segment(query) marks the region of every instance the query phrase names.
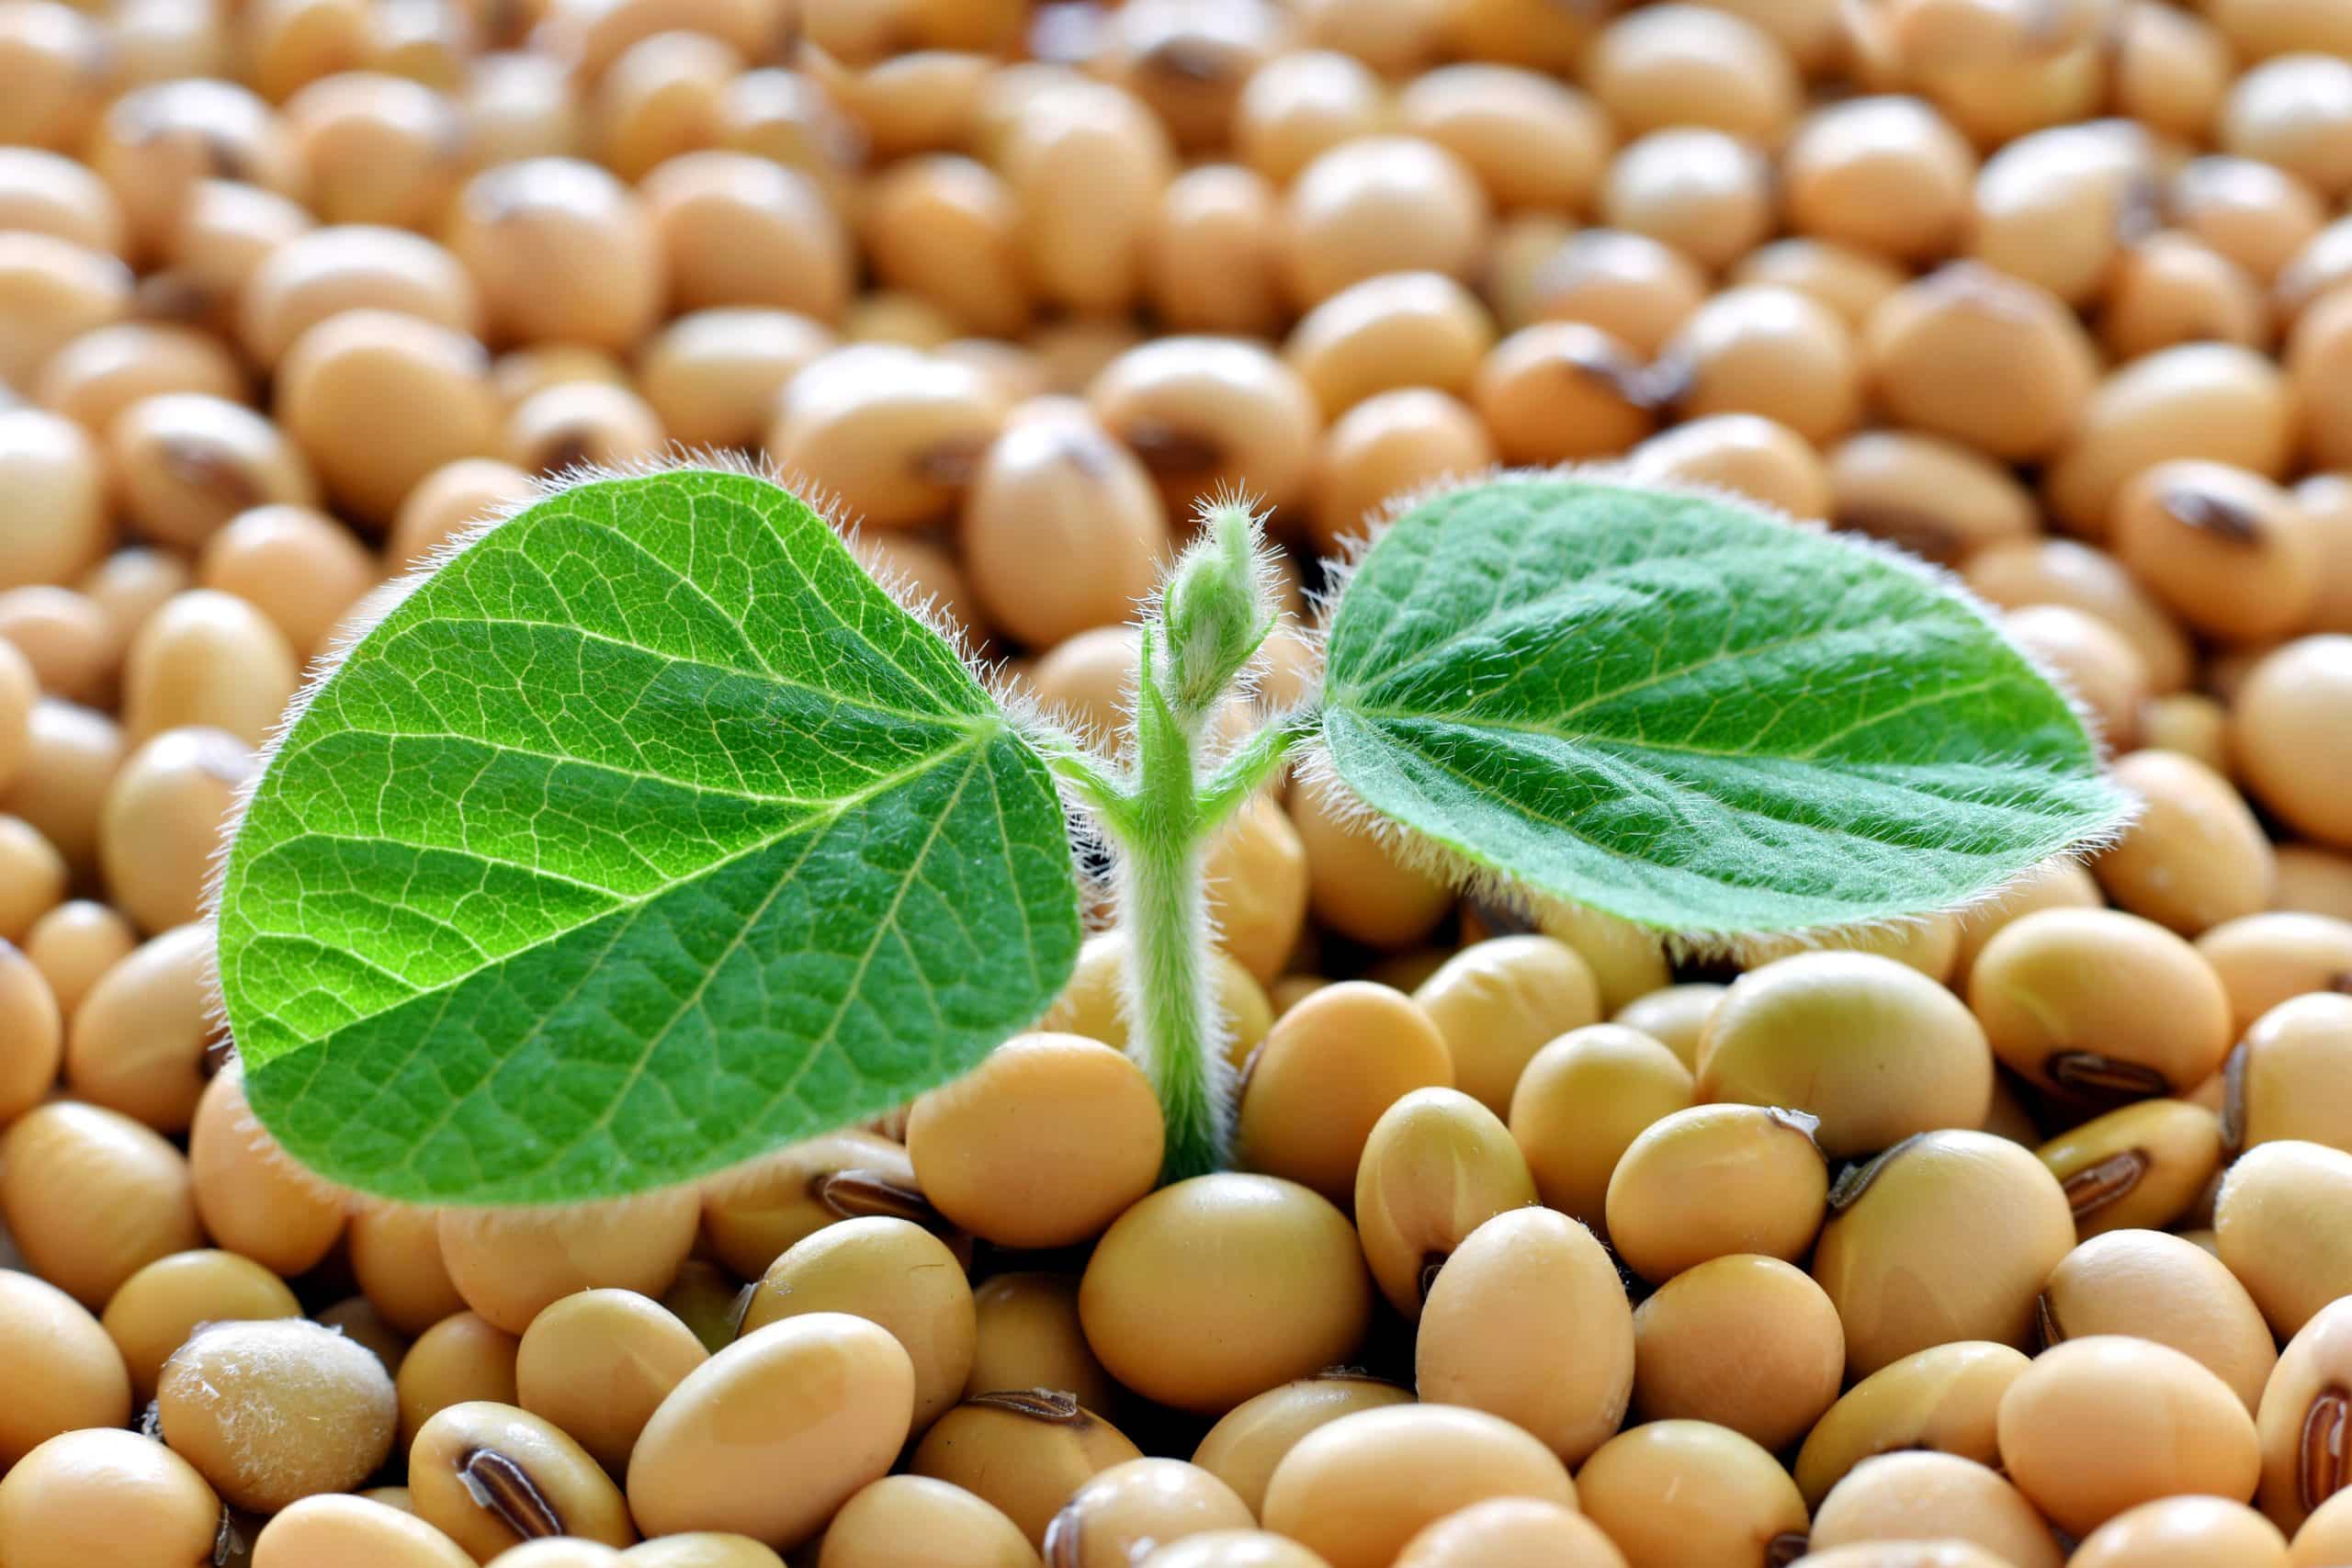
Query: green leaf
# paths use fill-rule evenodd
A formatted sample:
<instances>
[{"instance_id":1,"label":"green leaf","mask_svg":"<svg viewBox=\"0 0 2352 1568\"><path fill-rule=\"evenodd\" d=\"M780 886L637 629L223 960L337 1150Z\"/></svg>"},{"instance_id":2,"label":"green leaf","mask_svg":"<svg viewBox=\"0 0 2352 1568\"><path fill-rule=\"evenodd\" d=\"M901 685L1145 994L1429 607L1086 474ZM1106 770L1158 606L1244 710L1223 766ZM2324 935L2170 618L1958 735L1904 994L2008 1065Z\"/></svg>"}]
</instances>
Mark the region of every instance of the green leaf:
<instances>
[{"instance_id":1,"label":"green leaf","mask_svg":"<svg viewBox=\"0 0 2352 1568\"><path fill-rule=\"evenodd\" d=\"M1973 606L1904 558L1780 520L1728 500L1552 477L1515 477L1445 493L1413 508L1376 542L1347 584L1330 627L1322 739L1339 775L1363 800L1479 874L1497 875L1650 926L1691 933L1756 931L1847 923L1951 907L1996 887L2033 863L2113 829L2125 808L2098 777L2096 748L2064 701Z\"/></svg>"},{"instance_id":2,"label":"green leaf","mask_svg":"<svg viewBox=\"0 0 2352 1568\"><path fill-rule=\"evenodd\" d=\"M522 1203L616 1196L683 1180L888 1108L956 1075L1043 1013L1072 968L1080 933L1064 821L1047 771L946 644L884 594L814 512L772 483L738 473L691 471L589 482L540 502L469 546L370 630L311 700L271 759L228 857L219 909L220 978L254 1109L288 1152L329 1179L386 1197L435 1202Z\"/></svg>"}]
</instances>

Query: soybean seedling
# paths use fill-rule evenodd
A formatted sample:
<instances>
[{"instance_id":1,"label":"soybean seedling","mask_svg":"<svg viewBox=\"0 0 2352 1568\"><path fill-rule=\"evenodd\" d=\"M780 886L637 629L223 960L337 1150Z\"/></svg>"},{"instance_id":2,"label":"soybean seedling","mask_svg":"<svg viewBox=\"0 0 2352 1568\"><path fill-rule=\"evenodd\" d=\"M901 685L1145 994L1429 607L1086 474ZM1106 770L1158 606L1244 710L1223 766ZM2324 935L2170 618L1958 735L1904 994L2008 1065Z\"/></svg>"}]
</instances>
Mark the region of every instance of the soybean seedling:
<instances>
[{"instance_id":1,"label":"soybean seedling","mask_svg":"<svg viewBox=\"0 0 2352 1568\"><path fill-rule=\"evenodd\" d=\"M1657 491L1577 475L1503 476L1411 504L1345 572L1329 607L1321 695L1223 744L1215 723L1276 621L1268 560L1248 509L1214 505L1145 615L1128 746L1116 760L994 695L951 646L867 575L820 513L763 478L688 468L571 484L472 537L356 640L296 707L252 794L217 888L219 979L254 1111L296 1158L352 1189L429 1203L513 1204L608 1198L684 1181L889 1109L959 1074L1045 1012L1069 976L1081 935L1068 813L1088 818L1114 852L1133 1044L1166 1110L1168 1179L1220 1168L1228 1140L1201 867L1208 836L1286 763L1322 771L1410 851L1457 873L1695 938L1870 921L1962 904L2114 828L2123 810L2069 704L1974 606L1916 563L1711 495Z\"/></svg>"}]
</instances>

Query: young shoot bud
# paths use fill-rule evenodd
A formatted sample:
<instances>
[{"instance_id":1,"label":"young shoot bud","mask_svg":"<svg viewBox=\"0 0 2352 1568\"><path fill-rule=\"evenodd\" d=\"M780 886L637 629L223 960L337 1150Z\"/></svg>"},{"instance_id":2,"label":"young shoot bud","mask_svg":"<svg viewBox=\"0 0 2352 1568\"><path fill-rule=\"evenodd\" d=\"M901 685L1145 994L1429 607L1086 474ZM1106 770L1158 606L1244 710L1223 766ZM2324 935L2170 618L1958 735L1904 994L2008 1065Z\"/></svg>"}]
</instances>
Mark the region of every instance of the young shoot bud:
<instances>
[{"instance_id":1,"label":"young shoot bud","mask_svg":"<svg viewBox=\"0 0 2352 1568\"><path fill-rule=\"evenodd\" d=\"M1218 501L1204 506L1201 535L1182 555L1167 583L1162 604L1165 697L1176 713L1187 722L1199 720L1215 705L1261 648L1276 622L1276 595L1257 513L1239 501Z\"/></svg>"}]
</instances>

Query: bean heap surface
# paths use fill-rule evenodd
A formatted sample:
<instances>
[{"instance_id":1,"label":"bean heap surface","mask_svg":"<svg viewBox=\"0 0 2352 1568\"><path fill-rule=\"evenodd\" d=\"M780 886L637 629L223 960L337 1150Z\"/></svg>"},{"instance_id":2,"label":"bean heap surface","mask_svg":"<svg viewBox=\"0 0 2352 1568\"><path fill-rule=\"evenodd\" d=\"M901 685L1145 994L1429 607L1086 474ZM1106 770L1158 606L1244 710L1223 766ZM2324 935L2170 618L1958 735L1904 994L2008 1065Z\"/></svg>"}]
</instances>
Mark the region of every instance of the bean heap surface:
<instances>
[{"instance_id":1,"label":"bean heap surface","mask_svg":"<svg viewBox=\"0 0 2352 1568\"><path fill-rule=\"evenodd\" d=\"M0 1564L19 1568L2325 1568L2352 1561L2352 4L2315 0L0 0ZM1269 505L1291 595L1261 687L1278 705L1317 679L1306 592L1392 498L1499 466L1606 461L1649 480L1719 487L1947 567L2073 692L2143 809L2117 843L1956 916L1691 956L1608 916L1464 900L1365 832L1314 779L1283 780L1234 819L1210 857L1241 1168L1159 1188L1161 1112L1125 1046L1121 933L1095 933L1055 1012L957 1084L693 1190L561 1212L416 1211L326 1189L258 1129L212 1010L204 883L259 750L314 662L370 622L379 590L568 468L652 462L679 446L770 459L863 524L854 547L1042 703L1114 735L1136 655L1130 618L1208 496L1238 487Z\"/></svg>"}]
</instances>

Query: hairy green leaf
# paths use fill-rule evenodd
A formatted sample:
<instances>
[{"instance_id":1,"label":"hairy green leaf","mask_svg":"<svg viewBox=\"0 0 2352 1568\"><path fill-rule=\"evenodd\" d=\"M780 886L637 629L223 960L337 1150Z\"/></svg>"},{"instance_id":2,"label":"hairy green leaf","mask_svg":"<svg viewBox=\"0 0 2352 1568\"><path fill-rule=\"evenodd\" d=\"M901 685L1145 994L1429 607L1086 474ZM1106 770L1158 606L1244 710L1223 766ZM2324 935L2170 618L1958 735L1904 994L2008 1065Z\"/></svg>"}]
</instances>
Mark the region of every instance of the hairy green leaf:
<instances>
[{"instance_id":1,"label":"hairy green leaf","mask_svg":"<svg viewBox=\"0 0 2352 1568\"><path fill-rule=\"evenodd\" d=\"M2063 698L1973 606L1902 559L1713 497L1653 492L1574 479L1524 476L1462 489L1414 507L1375 543L1346 586L1330 629L1322 737L1338 774L1366 803L1471 868L1655 927L1699 934L1849 923L1952 906L1996 887L2024 867L2112 828L2123 807L2098 777L2095 747Z\"/></svg>"},{"instance_id":2,"label":"hairy green leaf","mask_svg":"<svg viewBox=\"0 0 2352 1568\"><path fill-rule=\"evenodd\" d=\"M587 483L542 501L468 547L366 635L319 690L272 757L229 854L219 908L220 981L254 1110L294 1156L334 1180L396 1199L480 1203L577 1201L673 1184L888 1107L956 1075L1044 1011L1069 973L1080 934L1064 821L1047 771L946 644L884 594L816 513L774 484L743 474L695 470Z\"/></svg>"}]
</instances>

